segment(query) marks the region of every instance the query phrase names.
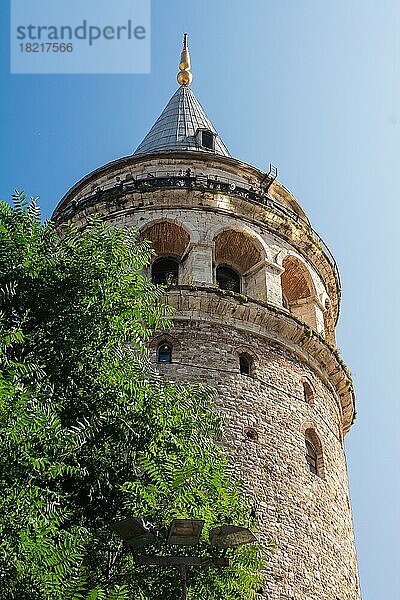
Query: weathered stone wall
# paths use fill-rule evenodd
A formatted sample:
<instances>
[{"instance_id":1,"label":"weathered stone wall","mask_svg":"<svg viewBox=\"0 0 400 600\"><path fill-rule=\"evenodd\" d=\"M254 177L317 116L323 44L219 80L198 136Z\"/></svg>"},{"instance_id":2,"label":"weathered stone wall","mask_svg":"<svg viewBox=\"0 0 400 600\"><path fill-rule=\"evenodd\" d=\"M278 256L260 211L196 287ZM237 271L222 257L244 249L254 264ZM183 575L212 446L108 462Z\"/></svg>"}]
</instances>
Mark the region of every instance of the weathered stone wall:
<instances>
[{"instance_id":1,"label":"weathered stone wall","mask_svg":"<svg viewBox=\"0 0 400 600\"><path fill-rule=\"evenodd\" d=\"M180 283L187 284L216 285L215 267L220 263L232 264L242 274L243 286L243 295L283 307L281 274L285 271L282 265L284 257L292 255L307 273L309 280L308 298L292 303L289 310L304 321L319 333L325 335L323 298L328 297L324 282L311 263L306 261L298 252L283 239L271 233L266 226L250 226L247 222L238 216L230 214L216 214L197 206L187 207L183 206L178 208L149 207L144 214L142 210L110 218L110 222L116 226L137 227L145 238L152 240L152 235L148 235L160 221L170 225L172 242L167 244L169 249L166 254L181 255L181 237L175 232L179 228L187 233L190 240L180 270ZM220 237L227 237L226 243L218 244ZM178 248L176 252L172 252L174 240Z\"/></svg>"},{"instance_id":2,"label":"weathered stone wall","mask_svg":"<svg viewBox=\"0 0 400 600\"><path fill-rule=\"evenodd\" d=\"M306 263L315 284L315 326L322 331L325 296L329 298L333 325L338 318L340 297L340 282L333 258L322 241L311 228L307 217L295 198L281 183L274 181L268 190L268 197L274 204L265 203L265 193L261 202L251 200L246 193L261 192L265 183L265 174L253 167L235 159L187 152L125 157L104 166L85 177L66 194L56 209L53 217L58 223L70 218L79 226L84 226L91 214L97 213L117 225L145 225L148 219L163 217L184 222L190 211L189 222L202 215L198 223L202 235L206 233L204 218L208 218L212 226L206 229L210 237L202 242L195 235L192 244L204 243L212 248L214 239L222 225L228 227L238 226L255 238L268 232L278 243L268 242L267 263L281 268L286 254L294 252ZM262 274L266 276L268 301L281 303L279 271L268 267L269 271ZM209 269L204 270L198 261L193 261L191 279L197 282L210 283L209 279L199 279L205 275L209 277ZM265 286L264 278L259 276L256 281L249 280L247 293L263 295ZM166 189L156 183L158 177L171 177L175 177L174 189ZM188 167L195 178L185 190L188 183L185 177ZM223 182L229 182L229 190L220 193L219 189ZM329 331L329 340L334 343L333 331ZM195 222L193 231L198 231Z\"/></svg>"},{"instance_id":3,"label":"weathered stone wall","mask_svg":"<svg viewBox=\"0 0 400 600\"><path fill-rule=\"evenodd\" d=\"M256 497L260 540L275 539L279 545L266 570L265 597L271 600L360 600L342 435L348 431L354 419L354 394L349 373L336 351L334 330L340 303L340 281L332 256L310 227L306 216L294 197L277 181L267 191L274 204L248 198L242 188L262 190L266 174L235 159L184 152L123 158L98 169L76 184L56 208L55 219L59 224L70 218L81 228L95 212L117 227L136 227L145 238L147 233L159 252L179 259L179 288L170 291L166 299L175 309L175 327L167 338L173 342L173 364L157 365L165 376L182 381L202 381L218 388L218 405L227 417L226 436L228 450L240 473ZM243 295L236 297L217 289L216 272L217 263L235 266L241 275ZM323 450L318 457L321 477L308 471L305 455L305 432L310 430L316 434ZM253 359L251 378L240 374L238 356L242 352ZM175 177L172 188L152 186L155 177ZM183 176L189 166L198 179L188 185ZM157 345L163 340L163 333L153 341L152 352L155 361ZM304 395L304 379L312 391L312 401ZM223 194L217 183L225 179L230 184ZM204 178L208 187L200 184Z\"/></svg>"},{"instance_id":4,"label":"weathered stone wall","mask_svg":"<svg viewBox=\"0 0 400 600\"><path fill-rule=\"evenodd\" d=\"M275 539L278 547L267 566L264 597L273 600L360 600L345 460L342 442L340 410L335 392L321 380L309 366L283 347L265 338L196 319L180 320L178 315L172 334L176 341L173 345L172 364L157 366L165 376L178 381L200 381L218 388L218 406L228 418L225 430L228 449L241 475L255 495L260 539ZM316 431L323 447L324 478L311 474L306 465L304 432L309 426ZM240 375L238 355L246 350L254 359L252 377ZM313 407L305 400L302 381L306 377L314 389ZM157 344L164 338L162 334L154 340L152 351L155 361ZM246 434L249 428L256 432L255 439L250 439Z\"/></svg>"}]
</instances>

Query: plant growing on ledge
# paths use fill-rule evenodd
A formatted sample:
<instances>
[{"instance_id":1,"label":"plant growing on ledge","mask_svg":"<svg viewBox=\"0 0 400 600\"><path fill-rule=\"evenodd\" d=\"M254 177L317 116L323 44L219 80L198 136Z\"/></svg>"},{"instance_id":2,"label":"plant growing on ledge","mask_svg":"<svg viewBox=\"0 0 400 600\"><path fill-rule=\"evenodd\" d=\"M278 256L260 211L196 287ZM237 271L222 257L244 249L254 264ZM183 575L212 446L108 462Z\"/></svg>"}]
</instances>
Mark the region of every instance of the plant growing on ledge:
<instances>
[{"instance_id":1,"label":"plant growing on ledge","mask_svg":"<svg viewBox=\"0 0 400 600\"><path fill-rule=\"evenodd\" d=\"M163 291L141 274L153 255L148 243L138 241L136 231L112 229L95 217L81 233L72 224L63 228L61 240L52 224L42 224L36 202L27 203L23 194L14 195L15 207L0 203L0 471L0 566L1 578L0 599L33 600L117 599L166 600L180 596L180 581L173 569L160 571L158 567L138 566L117 538L111 535L110 524L129 516L146 515L162 533L173 518L199 518L205 521L204 534L221 522L250 526L250 504L221 446L215 441L221 437L221 420L214 408L213 391L197 385L181 386L162 379L150 367L146 344L154 329L169 326L169 308L160 301ZM207 600L254 599L261 584L262 549L253 545L238 548L228 569L193 569L190 574L189 598ZM196 551L199 557L209 554L205 536Z\"/></svg>"},{"instance_id":2,"label":"plant growing on ledge","mask_svg":"<svg viewBox=\"0 0 400 600\"><path fill-rule=\"evenodd\" d=\"M115 189L107 190L104 194L104 198L108 201L114 201L114 200L118 203L123 196L123 192L122 189L118 188L113 188Z\"/></svg>"},{"instance_id":3,"label":"plant growing on ledge","mask_svg":"<svg viewBox=\"0 0 400 600\"><path fill-rule=\"evenodd\" d=\"M210 189L211 193L215 195L220 194L222 193L220 187L216 186L217 187L213 187Z\"/></svg>"},{"instance_id":4,"label":"plant growing on ledge","mask_svg":"<svg viewBox=\"0 0 400 600\"><path fill-rule=\"evenodd\" d=\"M147 182L142 182L144 183L140 183L137 188L140 192L145 192L152 191L155 189L152 185Z\"/></svg>"}]
</instances>

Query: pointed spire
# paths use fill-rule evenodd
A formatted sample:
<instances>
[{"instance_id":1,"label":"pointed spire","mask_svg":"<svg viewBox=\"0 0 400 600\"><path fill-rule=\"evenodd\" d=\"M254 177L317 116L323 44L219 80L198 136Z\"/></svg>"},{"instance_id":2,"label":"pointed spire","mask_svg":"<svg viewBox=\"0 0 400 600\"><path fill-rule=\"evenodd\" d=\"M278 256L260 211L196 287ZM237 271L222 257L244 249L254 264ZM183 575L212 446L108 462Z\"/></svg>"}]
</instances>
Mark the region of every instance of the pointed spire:
<instances>
[{"instance_id":1,"label":"pointed spire","mask_svg":"<svg viewBox=\"0 0 400 600\"><path fill-rule=\"evenodd\" d=\"M229 152L204 110L189 86L192 80L192 75L190 71L190 58L187 43L187 35L185 32L183 40L183 47L179 66L180 70L177 77L180 86L174 94L153 126L134 152L135 155L155 152L176 151L186 150L191 151L208 152L227 157L231 156Z\"/></svg>"},{"instance_id":2,"label":"pointed spire","mask_svg":"<svg viewBox=\"0 0 400 600\"><path fill-rule=\"evenodd\" d=\"M180 151L184 150L208 152L229 157L230 153L192 91L188 86L181 85L174 94L153 126L136 150L134 154L169 151ZM212 149L202 145L202 131L209 131L213 137Z\"/></svg>"},{"instance_id":3,"label":"pointed spire","mask_svg":"<svg viewBox=\"0 0 400 600\"><path fill-rule=\"evenodd\" d=\"M181 53L181 57L179 67L180 70L177 76L177 80L180 85L187 86L192 82L193 76L189 69L191 68L190 57L187 42L187 33L184 33L183 42L183 48Z\"/></svg>"}]
</instances>

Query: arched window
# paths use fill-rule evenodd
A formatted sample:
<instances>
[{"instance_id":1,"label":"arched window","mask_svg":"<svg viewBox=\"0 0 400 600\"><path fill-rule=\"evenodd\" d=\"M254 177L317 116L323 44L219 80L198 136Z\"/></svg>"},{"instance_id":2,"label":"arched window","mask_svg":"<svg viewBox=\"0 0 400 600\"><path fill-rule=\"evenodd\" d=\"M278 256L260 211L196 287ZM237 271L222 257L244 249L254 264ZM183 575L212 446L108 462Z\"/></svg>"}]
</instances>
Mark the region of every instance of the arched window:
<instances>
[{"instance_id":1,"label":"arched window","mask_svg":"<svg viewBox=\"0 0 400 600\"><path fill-rule=\"evenodd\" d=\"M295 316L317 331L318 325L316 314L316 293L315 288L311 274L305 264L297 257L290 255L283 260L282 266L284 270L281 276L282 292L282 305L287 309Z\"/></svg>"},{"instance_id":2,"label":"arched window","mask_svg":"<svg viewBox=\"0 0 400 600\"><path fill-rule=\"evenodd\" d=\"M314 429L309 428L305 432L305 455L306 461L308 468L311 473L320 477L324 479L324 464L322 446L318 436Z\"/></svg>"},{"instance_id":3,"label":"arched window","mask_svg":"<svg viewBox=\"0 0 400 600\"><path fill-rule=\"evenodd\" d=\"M309 382L305 380L304 379L302 383L303 387L303 391L304 399L311 407L314 403L314 392Z\"/></svg>"},{"instance_id":4,"label":"arched window","mask_svg":"<svg viewBox=\"0 0 400 600\"><path fill-rule=\"evenodd\" d=\"M214 236L214 254L215 264L219 266L217 270L217 283L222 289L226 289L241 293L253 298L264 298L266 294L266 282L264 272L261 263L266 257L263 241L249 230L233 229L224 229ZM260 268L253 269L258 264Z\"/></svg>"},{"instance_id":5,"label":"arched window","mask_svg":"<svg viewBox=\"0 0 400 600\"><path fill-rule=\"evenodd\" d=\"M314 446L310 440L306 438L305 442L306 448L306 459L308 466L310 472L317 475L318 474L317 463L317 454L316 450Z\"/></svg>"},{"instance_id":6,"label":"arched window","mask_svg":"<svg viewBox=\"0 0 400 600\"><path fill-rule=\"evenodd\" d=\"M178 261L174 258L170 257L162 257L155 260L152 266L152 271L151 269L153 283L161 285L178 285L178 275L179 265Z\"/></svg>"},{"instance_id":7,"label":"arched window","mask_svg":"<svg viewBox=\"0 0 400 600\"><path fill-rule=\"evenodd\" d=\"M244 354L240 354L242 355L239 355L239 359L240 373L243 375L250 376L251 374L251 362L249 358Z\"/></svg>"},{"instance_id":8,"label":"arched window","mask_svg":"<svg viewBox=\"0 0 400 600\"><path fill-rule=\"evenodd\" d=\"M248 428L245 428L244 432L247 438L248 439L252 441L258 441L258 435L257 430L251 427L246 427Z\"/></svg>"},{"instance_id":9,"label":"arched window","mask_svg":"<svg viewBox=\"0 0 400 600\"><path fill-rule=\"evenodd\" d=\"M157 352L157 362L160 363L171 363L172 359L172 346L169 344L165 343L161 343L158 347Z\"/></svg>"},{"instance_id":10,"label":"arched window","mask_svg":"<svg viewBox=\"0 0 400 600\"><path fill-rule=\"evenodd\" d=\"M227 266L219 265L216 271L217 284L221 289L228 290L235 292L240 293L241 289L241 279L239 274L233 269Z\"/></svg>"}]
</instances>

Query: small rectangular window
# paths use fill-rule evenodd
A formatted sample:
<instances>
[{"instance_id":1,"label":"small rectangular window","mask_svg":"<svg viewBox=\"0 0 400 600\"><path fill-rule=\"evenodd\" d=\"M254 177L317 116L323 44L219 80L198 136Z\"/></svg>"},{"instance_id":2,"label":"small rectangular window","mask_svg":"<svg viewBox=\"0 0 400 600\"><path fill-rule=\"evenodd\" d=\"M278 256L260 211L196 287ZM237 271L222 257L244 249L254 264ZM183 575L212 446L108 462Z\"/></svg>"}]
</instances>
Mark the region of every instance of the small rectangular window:
<instances>
[{"instance_id":1,"label":"small rectangular window","mask_svg":"<svg viewBox=\"0 0 400 600\"><path fill-rule=\"evenodd\" d=\"M212 150L214 149L214 135L209 131L202 131L201 138L201 145L205 147Z\"/></svg>"}]
</instances>

